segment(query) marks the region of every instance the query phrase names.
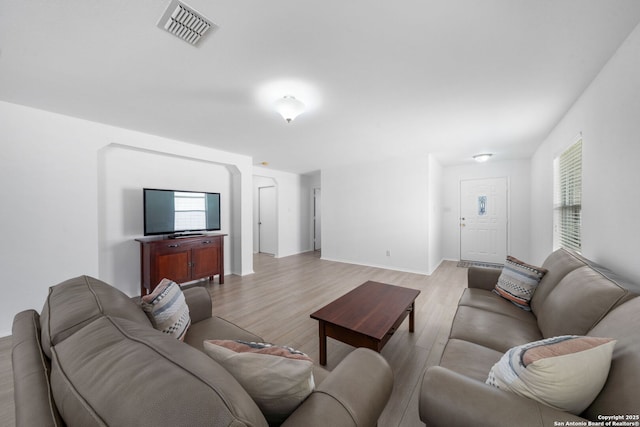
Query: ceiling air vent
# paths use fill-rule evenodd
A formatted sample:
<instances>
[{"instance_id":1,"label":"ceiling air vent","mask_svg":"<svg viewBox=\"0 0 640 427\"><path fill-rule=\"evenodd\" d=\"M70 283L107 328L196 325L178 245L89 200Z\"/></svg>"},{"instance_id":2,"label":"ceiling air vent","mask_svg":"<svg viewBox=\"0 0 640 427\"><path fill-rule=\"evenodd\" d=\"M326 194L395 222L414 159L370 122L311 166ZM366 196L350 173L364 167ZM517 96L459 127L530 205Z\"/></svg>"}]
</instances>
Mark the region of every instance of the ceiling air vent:
<instances>
[{"instance_id":1,"label":"ceiling air vent","mask_svg":"<svg viewBox=\"0 0 640 427\"><path fill-rule=\"evenodd\" d=\"M196 45L202 38L206 34L215 31L218 27L198 12L178 0L172 0L165 12L158 23L158 27L162 28L191 44Z\"/></svg>"}]
</instances>

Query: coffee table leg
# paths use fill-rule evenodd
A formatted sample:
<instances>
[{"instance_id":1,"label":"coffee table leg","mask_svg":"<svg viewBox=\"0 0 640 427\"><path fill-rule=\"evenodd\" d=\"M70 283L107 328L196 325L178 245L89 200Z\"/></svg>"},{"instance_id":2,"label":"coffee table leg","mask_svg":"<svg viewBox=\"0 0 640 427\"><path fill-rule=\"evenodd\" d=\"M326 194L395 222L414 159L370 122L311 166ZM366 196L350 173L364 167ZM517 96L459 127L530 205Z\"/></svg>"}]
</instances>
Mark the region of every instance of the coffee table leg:
<instances>
[{"instance_id":1,"label":"coffee table leg","mask_svg":"<svg viewBox=\"0 0 640 427\"><path fill-rule=\"evenodd\" d=\"M409 316L409 332L414 332L415 320L415 314L414 316L415 308L415 303L412 303L411 306Z\"/></svg>"},{"instance_id":2,"label":"coffee table leg","mask_svg":"<svg viewBox=\"0 0 640 427\"><path fill-rule=\"evenodd\" d=\"M327 351L326 345L327 339L326 340L325 322L319 320L319 361L320 365L326 365Z\"/></svg>"}]
</instances>

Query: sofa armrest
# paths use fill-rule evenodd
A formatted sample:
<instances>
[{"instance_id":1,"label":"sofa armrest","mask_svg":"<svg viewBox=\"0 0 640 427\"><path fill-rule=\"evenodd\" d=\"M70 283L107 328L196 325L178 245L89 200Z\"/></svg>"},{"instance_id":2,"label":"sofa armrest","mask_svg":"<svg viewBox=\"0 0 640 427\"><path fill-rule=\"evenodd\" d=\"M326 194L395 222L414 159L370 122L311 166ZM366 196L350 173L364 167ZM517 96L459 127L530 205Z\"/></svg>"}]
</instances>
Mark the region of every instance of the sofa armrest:
<instances>
[{"instance_id":1,"label":"sofa armrest","mask_svg":"<svg viewBox=\"0 0 640 427\"><path fill-rule=\"evenodd\" d=\"M495 286L502 271L502 269L494 268L486 268L470 267L468 270L468 288L475 288L489 290L493 290Z\"/></svg>"},{"instance_id":2,"label":"sofa armrest","mask_svg":"<svg viewBox=\"0 0 640 427\"><path fill-rule=\"evenodd\" d=\"M586 422L583 418L571 414L567 412L557 410L527 398L494 387L439 366L428 368L423 378L419 401L419 412L421 420L431 427L464 427L472 425L486 425L496 427L510 427L515 425L526 427L536 427L553 426L555 422L577 421Z\"/></svg>"},{"instance_id":3,"label":"sofa armrest","mask_svg":"<svg viewBox=\"0 0 640 427\"><path fill-rule=\"evenodd\" d=\"M63 425L59 414L52 397L50 383L50 361L43 352L40 343L40 327L39 314L34 310L25 310L15 315L12 328L12 354L13 382L15 409L15 426L20 427L36 426L51 427Z\"/></svg>"},{"instance_id":4,"label":"sofa armrest","mask_svg":"<svg viewBox=\"0 0 640 427\"><path fill-rule=\"evenodd\" d=\"M358 348L348 355L327 377L317 388L285 422L282 426L299 426L314 427L337 426L374 427L386 405L393 387L393 373L386 360L376 352L363 348Z\"/></svg>"},{"instance_id":5,"label":"sofa armrest","mask_svg":"<svg viewBox=\"0 0 640 427\"><path fill-rule=\"evenodd\" d=\"M197 286L199 287L188 288L183 290L186 302L189 308L189 312L192 323L195 323L208 318L212 318L212 300L208 291L203 287Z\"/></svg>"}]
</instances>

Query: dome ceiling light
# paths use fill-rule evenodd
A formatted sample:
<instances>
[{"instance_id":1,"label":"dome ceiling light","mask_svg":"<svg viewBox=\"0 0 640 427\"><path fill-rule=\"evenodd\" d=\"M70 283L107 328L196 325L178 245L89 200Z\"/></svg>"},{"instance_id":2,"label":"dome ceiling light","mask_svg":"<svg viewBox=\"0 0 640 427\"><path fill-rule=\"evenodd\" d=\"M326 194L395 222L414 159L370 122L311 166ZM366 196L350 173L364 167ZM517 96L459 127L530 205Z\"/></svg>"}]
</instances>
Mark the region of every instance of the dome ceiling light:
<instances>
[{"instance_id":1,"label":"dome ceiling light","mask_svg":"<svg viewBox=\"0 0 640 427\"><path fill-rule=\"evenodd\" d=\"M302 114L305 110L305 105L300 101L293 96L289 95L283 97L276 101L275 106L276 111L289 123L295 119L298 115Z\"/></svg>"},{"instance_id":2,"label":"dome ceiling light","mask_svg":"<svg viewBox=\"0 0 640 427\"><path fill-rule=\"evenodd\" d=\"M484 153L482 154L478 154L473 156L473 158L476 162L481 163L488 161L492 156L494 154L488 153Z\"/></svg>"}]
</instances>

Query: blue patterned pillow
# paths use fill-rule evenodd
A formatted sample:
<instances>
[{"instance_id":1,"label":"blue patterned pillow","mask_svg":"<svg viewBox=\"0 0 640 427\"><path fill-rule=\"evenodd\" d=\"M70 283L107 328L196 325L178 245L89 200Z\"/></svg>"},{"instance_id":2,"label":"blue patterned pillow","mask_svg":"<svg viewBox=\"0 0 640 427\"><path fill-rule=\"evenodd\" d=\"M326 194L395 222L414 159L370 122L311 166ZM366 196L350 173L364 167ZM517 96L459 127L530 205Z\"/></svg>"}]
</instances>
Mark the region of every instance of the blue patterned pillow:
<instances>
[{"instance_id":1,"label":"blue patterned pillow","mask_svg":"<svg viewBox=\"0 0 640 427\"><path fill-rule=\"evenodd\" d=\"M160 283L151 294L143 296L141 304L142 308L145 312L156 329L168 334L182 341L191 323L189 311L185 298L181 289L178 284L165 278Z\"/></svg>"},{"instance_id":2,"label":"blue patterned pillow","mask_svg":"<svg viewBox=\"0 0 640 427\"><path fill-rule=\"evenodd\" d=\"M532 297L534 292L543 276L546 274L547 270L543 268L530 265L523 262L512 256L508 256L505 264L493 292L497 294L526 311L530 311L529 303Z\"/></svg>"}]
</instances>

